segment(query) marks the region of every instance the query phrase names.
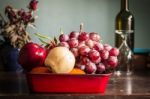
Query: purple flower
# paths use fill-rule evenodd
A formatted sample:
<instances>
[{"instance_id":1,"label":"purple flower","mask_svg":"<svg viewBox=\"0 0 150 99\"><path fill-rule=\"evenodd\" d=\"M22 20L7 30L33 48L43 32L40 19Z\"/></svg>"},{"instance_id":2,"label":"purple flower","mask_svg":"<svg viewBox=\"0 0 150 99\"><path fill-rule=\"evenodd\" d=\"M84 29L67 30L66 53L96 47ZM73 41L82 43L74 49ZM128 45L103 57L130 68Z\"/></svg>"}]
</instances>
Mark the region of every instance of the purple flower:
<instances>
[{"instance_id":1,"label":"purple flower","mask_svg":"<svg viewBox=\"0 0 150 99\"><path fill-rule=\"evenodd\" d=\"M23 16L21 15L26 11L23 9L21 9L17 12L19 16Z\"/></svg>"},{"instance_id":2,"label":"purple flower","mask_svg":"<svg viewBox=\"0 0 150 99\"><path fill-rule=\"evenodd\" d=\"M29 22L31 20L32 16L30 12L23 12L21 17L24 22Z\"/></svg>"},{"instance_id":3,"label":"purple flower","mask_svg":"<svg viewBox=\"0 0 150 99\"><path fill-rule=\"evenodd\" d=\"M29 4L29 9L34 10L34 12L37 8L38 1L36 0L31 0L31 2Z\"/></svg>"},{"instance_id":4,"label":"purple flower","mask_svg":"<svg viewBox=\"0 0 150 99\"><path fill-rule=\"evenodd\" d=\"M12 22L14 22L17 18L16 12L14 10L11 6L7 6L5 9L5 13L8 17L8 19Z\"/></svg>"}]
</instances>

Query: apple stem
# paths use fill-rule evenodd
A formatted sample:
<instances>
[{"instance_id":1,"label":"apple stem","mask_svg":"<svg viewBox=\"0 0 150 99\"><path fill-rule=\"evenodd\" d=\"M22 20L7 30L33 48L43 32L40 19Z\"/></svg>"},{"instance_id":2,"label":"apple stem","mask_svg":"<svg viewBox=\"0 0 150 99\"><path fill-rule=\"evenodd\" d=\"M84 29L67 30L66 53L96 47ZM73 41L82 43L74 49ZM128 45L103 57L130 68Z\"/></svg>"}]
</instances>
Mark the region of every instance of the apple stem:
<instances>
[{"instance_id":1,"label":"apple stem","mask_svg":"<svg viewBox=\"0 0 150 99\"><path fill-rule=\"evenodd\" d=\"M80 34L83 30L83 23L81 23L80 26Z\"/></svg>"}]
</instances>

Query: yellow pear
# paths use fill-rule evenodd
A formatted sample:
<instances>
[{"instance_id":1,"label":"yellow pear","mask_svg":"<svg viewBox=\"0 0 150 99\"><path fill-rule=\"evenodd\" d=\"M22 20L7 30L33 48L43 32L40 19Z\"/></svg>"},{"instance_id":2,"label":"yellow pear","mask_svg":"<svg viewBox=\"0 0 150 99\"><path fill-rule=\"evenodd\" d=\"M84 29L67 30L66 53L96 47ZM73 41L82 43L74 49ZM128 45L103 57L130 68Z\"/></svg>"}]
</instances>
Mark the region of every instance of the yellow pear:
<instances>
[{"instance_id":1,"label":"yellow pear","mask_svg":"<svg viewBox=\"0 0 150 99\"><path fill-rule=\"evenodd\" d=\"M68 48L64 47L54 47L56 48L51 49L48 54L45 60L45 65L52 69L53 72L58 73L68 73L74 68L75 62L75 58L73 54Z\"/></svg>"}]
</instances>

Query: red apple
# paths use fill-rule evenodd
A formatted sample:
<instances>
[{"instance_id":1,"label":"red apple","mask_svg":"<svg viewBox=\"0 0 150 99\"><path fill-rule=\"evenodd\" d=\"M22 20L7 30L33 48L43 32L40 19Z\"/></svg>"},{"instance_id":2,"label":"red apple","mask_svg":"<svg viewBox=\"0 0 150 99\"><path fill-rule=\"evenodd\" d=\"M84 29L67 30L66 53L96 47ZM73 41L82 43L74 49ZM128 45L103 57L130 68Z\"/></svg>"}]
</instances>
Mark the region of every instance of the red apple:
<instances>
[{"instance_id":1,"label":"red apple","mask_svg":"<svg viewBox=\"0 0 150 99\"><path fill-rule=\"evenodd\" d=\"M27 71L31 71L31 69L37 66L43 66L45 59L47 55L46 50L42 47L39 45L35 43L31 43L33 42L29 43L28 43L22 47L19 53L19 62L26 72Z\"/></svg>"}]
</instances>

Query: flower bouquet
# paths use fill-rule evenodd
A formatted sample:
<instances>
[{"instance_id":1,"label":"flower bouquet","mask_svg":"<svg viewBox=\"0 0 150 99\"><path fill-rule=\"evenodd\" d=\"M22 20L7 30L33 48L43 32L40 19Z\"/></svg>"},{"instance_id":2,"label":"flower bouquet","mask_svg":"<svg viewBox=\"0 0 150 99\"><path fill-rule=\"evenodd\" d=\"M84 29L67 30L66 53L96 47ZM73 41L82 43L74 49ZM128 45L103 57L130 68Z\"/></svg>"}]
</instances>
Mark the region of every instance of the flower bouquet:
<instances>
[{"instance_id":1,"label":"flower bouquet","mask_svg":"<svg viewBox=\"0 0 150 99\"><path fill-rule=\"evenodd\" d=\"M18 65L18 57L19 49L27 43L31 41L29 34L26 29L28 28L26 27L35 27L34 22L37 17L35 14L35 12L37 8L38 1L34 0L30 0L32 1L29 3L27 11L21 8L22 9L16 9L11 6L10 5L6 6L5 11L4 10L6 18L1 15L3 14L0 14L0 59L2 60L0 63L1 63L1 67L3 67L2 71L3 70L5 71L18 72L22 72L22 68L21 67L19 63Z\"/></svg>"},{"instance_id":2,"label":"flower bouquet","mask_svg":"<svg viewBox=\"0 0 150 99\"><path fill-rule=\"evenodd\" d=\"M38 18L36 17L34 12L36 11L37 7L38 1L34 0L31 0L31 1L28 6L28 11L26 11L23 9L19 9L19 10L14 8L11 6L6 6L5 10L5 14L7 17L7 19L5 19L2 15L1 13L0 16L0 35L1 35L3 39L1 39L2 42L6 42L11 43L9 44L16 48L20 48L26 44L27 43L31 41L31 39L28 32L26 30L28 26L33 27L35 27L34 23L36 18Z\"/></svg>"}]
</instances>

